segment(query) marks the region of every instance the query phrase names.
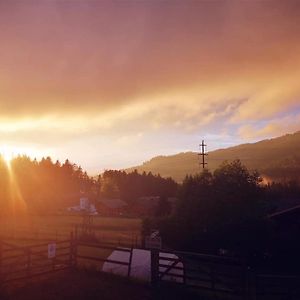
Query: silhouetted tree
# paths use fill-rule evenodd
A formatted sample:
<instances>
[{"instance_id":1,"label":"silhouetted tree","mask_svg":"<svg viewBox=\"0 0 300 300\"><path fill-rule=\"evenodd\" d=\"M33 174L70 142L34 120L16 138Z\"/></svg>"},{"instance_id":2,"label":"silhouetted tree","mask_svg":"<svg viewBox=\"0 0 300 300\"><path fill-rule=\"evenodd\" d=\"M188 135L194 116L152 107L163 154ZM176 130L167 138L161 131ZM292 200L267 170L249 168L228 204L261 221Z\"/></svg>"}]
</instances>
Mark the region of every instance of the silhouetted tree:
<instances>
[{"instance_id":1,"label":"silhouetted tree","mask_svg":"<svg viewBox=\"0 0 300 300\"><path fill-rule=\"evenodd\" d=\"M263 202L263 191L260 185L261 180L259 176L256 172L250 172L237 160L231 163L224 162L213 174L206 170L201 173L194 176L187 176L179 190L179 203L175 215L160 221L160 228L164 238L171 246L188 250L196 250L217 253L219 248L225 248L235 252L242 253L254 251L254 248L262 244L265 231L265 223L263 218L265 215L265 206Z\"/></svg>"}]
</instances>

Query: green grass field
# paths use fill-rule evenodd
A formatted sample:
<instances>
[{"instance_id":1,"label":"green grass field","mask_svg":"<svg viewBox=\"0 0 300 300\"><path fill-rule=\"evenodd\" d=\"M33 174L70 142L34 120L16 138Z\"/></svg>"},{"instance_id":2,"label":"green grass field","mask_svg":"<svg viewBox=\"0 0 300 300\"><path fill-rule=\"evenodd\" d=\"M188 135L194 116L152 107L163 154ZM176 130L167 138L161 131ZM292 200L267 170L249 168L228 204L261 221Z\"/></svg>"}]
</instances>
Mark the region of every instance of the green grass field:
<instances>
[{"instance_id":1,"label":"green grass field","mask_svg":"<svg viewBox=\"0 0 300 300\"><path fill-rule=\"evenodd\" d=\"M58 240L71 238L69 237L72 230L74 232L76 224L82 224L82 217L77 215L34 216L30 215L17 218L7 217L0 217L0 235L5 239L50 240ZM122 243L133 244L140 243L141 220L136 218L123 218L107 217L93 216L93 225L97 228L93 231L97 239L104 242Z\"/></svg>"},{"instance_id":2,"label":"green grass field","mask_svg":"<svg viewBox=\"0 0 300 300\"><path fill-rule=\"evenodd\" d=\"M28 216L16 219L7 217L0 218L0 238L5 241L17 246L34 245L55 241L69 240L71 231L74 233L75 225L82 224L82 217L74 215L57 215L55 216ZM116 245L127 245L138 246L140 242L141 219L104 217L95 216L93 219L93 224L96 228L93 233L93 238L92 242L109 243ZM105 259L111 254L112 250L99 248L89 247L78 245L77 250L79 255L95 257ZM78 259L77 263L83 267L88 269L101 270L103 263L92 260L84 259ZM19 262L21 266L27 263L22 261L27 257L11 260L11 262ZM13 250L7 253L7 255L20 255L23 251L15 250L16 254ZM45 250L44 256L47 255L47 246L40 248ZM78 229L78 237L82 234ZM57 253L60 253L58 245Z\"/></svg>"}]
</instances>

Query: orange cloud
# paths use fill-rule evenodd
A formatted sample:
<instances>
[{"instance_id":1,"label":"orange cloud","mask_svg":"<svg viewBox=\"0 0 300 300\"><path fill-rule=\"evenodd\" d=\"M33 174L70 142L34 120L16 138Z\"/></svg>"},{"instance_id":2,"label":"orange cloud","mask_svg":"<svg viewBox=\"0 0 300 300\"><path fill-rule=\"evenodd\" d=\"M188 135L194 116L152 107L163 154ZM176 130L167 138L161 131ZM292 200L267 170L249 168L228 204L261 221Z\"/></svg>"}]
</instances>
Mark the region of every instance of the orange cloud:
<instances>
[{"instance_id":1,"label":"orange cloud","mask_svg":"<svg viewBox=\"0 0 300 300\"><path fill-rule=\"evenodd\" d=\"M223 132L245 138L255 138L282 132L279 127L280 120L291 119L283 130L297 130L299 123L294 115L299 106L300 89L297 80L300 74L300 28L299 24L300 7L297 1L248 2L232 1L130 1L123 2L87 1L48 1L28 2L0 1L0 38L2 42L0 49L0 139L8 144L48 149L61 155L83 143L92 143L91 152L107 151L118 143L133 152L132 144L144 143L149 145L153 142L148 136L165 133L165 138L161 137L161 143L169 140L166 136L172 132L188 136L191 144L196 143L197 135L210 134L214 136ZM186 148L186 141L177 141L176 149Z\"/></svg>"}]
</instances>

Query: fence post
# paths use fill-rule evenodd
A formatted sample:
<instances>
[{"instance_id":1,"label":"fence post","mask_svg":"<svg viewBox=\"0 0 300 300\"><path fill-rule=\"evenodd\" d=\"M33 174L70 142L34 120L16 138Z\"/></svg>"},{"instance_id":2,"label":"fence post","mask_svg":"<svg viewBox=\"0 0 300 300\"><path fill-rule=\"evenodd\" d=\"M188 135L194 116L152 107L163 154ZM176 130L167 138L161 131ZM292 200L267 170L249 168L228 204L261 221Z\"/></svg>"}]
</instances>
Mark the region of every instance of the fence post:
<instances>
[{"instance_id":1,"label":"fence post","mask_svg":"<svg viewBox=\"0 0 300 300\"><path fill-rule=\"evenodd\" d=\"M183 257L181 260L183 268L183 284L186 285L187 284L186 275L187 277L186 272L186 261Z\"/></svg>"},{"instance_id":2,"label":"fence post","mask_svg":"<svg viewBox=\"0 0 300 300\"><path fill-rule=\"evenodd\" d=\"M256 300L256 295L257 281L257 277L255 271L249 268L247 270L247 297L246 299L252 300Z\"/></svg>"},{"instance_id":3,"label":"fence post","mask_svg":"<svg viewBox=\"0 0 300 300\"><path fill-rule=\"evenodd\" d=\"M252 271L250 267L245 264L244 263L245 283L245 292L244 290L245 299L250 300L254 299L253 298L252 291L253 287L254 289L253 285L255 285L255 281L253 281Z\"/></svg>"},{"instance_id":4,"label":"fence post","mask_svg":"<svg viewBox=\"0 0 300 300\"><path fill-rule=\"evenodd\" d=\"M70 234L70 245L69 260L69 264L71 268L74 266L74 240L73 231L71 231Z\"/></svg>"},{"instance_id":5,"label":"fence post","mask_svg":"<svg viewBox=\"0 0 300 300\"><path fill-rule=\"evenodd\" d=\"M75 228L75 239L77 242L78 236L78 226L76 223Z\"/></svg>"},{"instance_id":6,"label":"fence post","mask_svg":"<svg viewBox=\"0 0 300 300\"><path fill-rule=\"evenodd\" d=\"M73 250L74 258L73 256L74 262L74 268L77 268L77 258L78 242L77 235L77 231L76 231L75 235L75 239L73 241ZM75 228L77 229L77 227Z\"/></svg>"},{"instance_id":7,"label":"fence post","mask_svg":"<svg viewBox=\"0 0 300 300\"><path fill-rule=\"evenodd\" d=\"M54 256L52 259L52 270L55 270L56 260Z\"/></svg>"},{"instance_id":8,"label":"fence post","mask_svg":"<svg viewBox=\"0 0 300 300\"><path fill-rule=\"evenodd\" d=\"M256 273L253 273L252 276L253 283L251 284L253 284L252 291L252 299L255 300L256 300L257 292L256 287L257 289L257 278Z\"/></svg>"},{"instance_id":9,"label":"fence post","mask_svg":"<svg viewBox=\"0 0 300 300\"><path fill-rule=\"evenodd\" d=\"M215 282L216 284L215 277L215 273L214 266L211 266L210 270L211 284L211 288L213 292L213 293L215 296L216 298Z\"/></svg>"},{"instance_id":10,"label":"fence post","mask_svg":"<svg viewBox=\"0 0 300 300\"><path fill-rule=\"evenodd\" d=\"M131 248L129 259L128 270L127 276L130 277L131 270L132 258L133 252L133 248Z\"/></svg>"},{"instance_id":11,"label":"fence post","mask_svg":"<svg viewBox=\"0 0 300 300\"><path fill-rule=\"evenodd\" d=\"M151 249L151 284L155 287L158 285L159 281L159 250L157 249Z\"/></svg>"},{"instance_id":12,"label":"fence post","mask_svg":"<svg viewBox=\"0 0 300 300\"><path fill-rule=\"evenodd\" d=\"M3 252L2 254L3 246L2 240L0 240L0 282L3 278L2 277L2 256ZM0 283L1 285L1 281Z\"/></svg>"},{"instance_id":13,"label":"fence post","mask_svg":"<svg viewBox=\"0 0 300 300\"><path fill-rule=\"evenodd\" d=\"M70 266L73 268L77 268L77 228L75 228L75 237L74 239L74 235L73 231L71 231L70 236Z\"/></svg>"},{"instance_id":14,"label":"fence post","mask_svg":"<svg viewBox=\"0 0 300 300\"><path fill-rule=\"evenodd\" d=\"M32 249L28 248L27 253L27 276L29 277L31 273L31 250Z\"/></svg>"}]
</instances>

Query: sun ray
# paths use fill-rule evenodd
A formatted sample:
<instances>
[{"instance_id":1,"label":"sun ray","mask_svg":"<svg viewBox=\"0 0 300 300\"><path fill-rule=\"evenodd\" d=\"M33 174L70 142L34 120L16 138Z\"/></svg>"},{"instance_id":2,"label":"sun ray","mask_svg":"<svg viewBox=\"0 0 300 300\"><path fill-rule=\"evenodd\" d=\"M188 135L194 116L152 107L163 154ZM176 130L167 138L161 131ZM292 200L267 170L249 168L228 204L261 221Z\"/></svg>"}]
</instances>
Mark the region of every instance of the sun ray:
<instances>
[{"instance_id":1,"label":"sun ray","mask_svg":"<svg viewBox=\"0 0 300 300\"><path fill-rule=\"evenodd\" d=\"M20 152L16 151L16 149L12 147L6 145L2 145L1 147L0 145L0 155L5 163L7 168L8 180L8 186L7 186L9 194L8 195L8 200L13 214L12 217L13 217L17 214L26 212L27 210L27 205L24 199L21 191L16 177L14 173L14 169L12 163L13 159L18 155L20 155Z\"/></svg>"},{"instance_id":2,"label":"sun ray","mask_svg":"<svg viewBox=\"0 0 300 300\"><path fill-rule=\"evenodd\" d=\"M9 147L5 145L4 145L0 147L0 153L6 164L9 166L12 159L13 159L14 155L12 148Z\"/></svg>"}]
</instances>

